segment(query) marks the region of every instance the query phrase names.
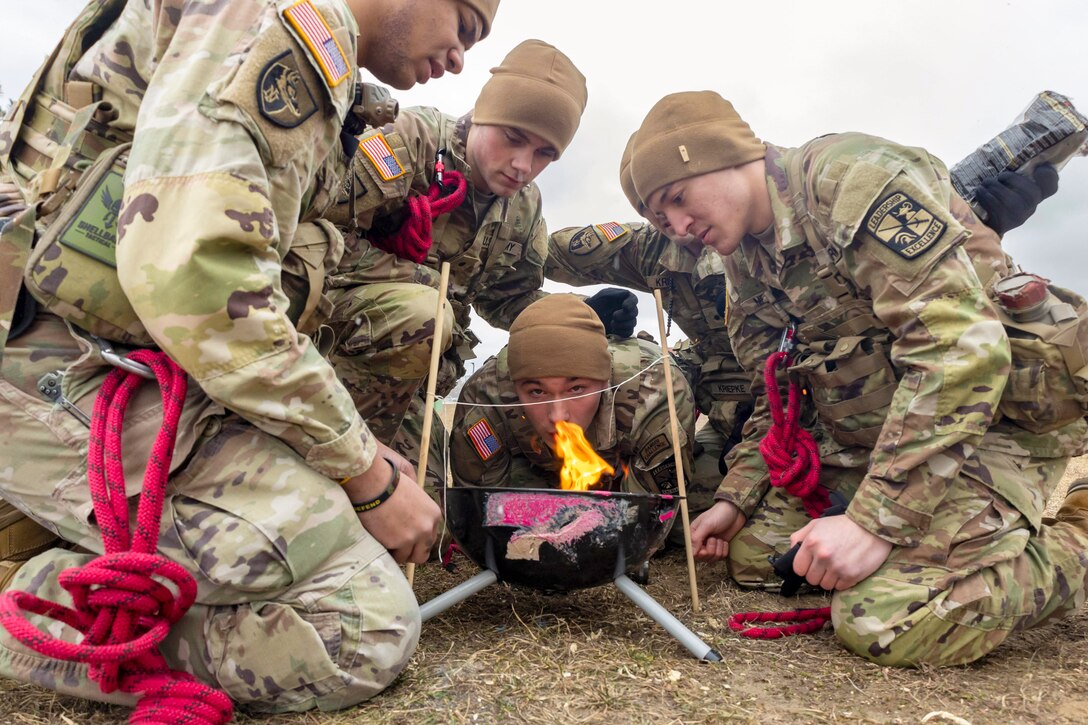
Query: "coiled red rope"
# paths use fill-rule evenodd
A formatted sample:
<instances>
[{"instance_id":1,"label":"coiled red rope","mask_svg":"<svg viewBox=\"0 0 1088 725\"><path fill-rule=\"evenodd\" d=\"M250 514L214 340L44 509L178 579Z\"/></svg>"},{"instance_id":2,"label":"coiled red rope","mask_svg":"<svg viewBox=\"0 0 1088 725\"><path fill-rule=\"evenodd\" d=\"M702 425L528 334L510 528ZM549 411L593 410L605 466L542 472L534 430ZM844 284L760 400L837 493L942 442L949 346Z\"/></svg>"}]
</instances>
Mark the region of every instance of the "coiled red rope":
<instances>
[{"instance_id":1,"label":"coiled red rope","mask_svg":"<svg viewBox=\"0 0 1088 725\"><path fill-rule=\"evenodd\" d=\"M90 664L89 675L104 692L143 693L130 718L130 723L217 724L229 722L234 711L228 696L185 673L171 670L157 648L169 631L194 602L197 589L194 579L183 567L156 553L168 474L187 384L185 372L163 353L138 349L127 357L151 368L161 388L164 418L147 463L134 533L130 536L122 457L122 432L125 409L143 379L118 367L110 372L97 396L92 416L87 469L94 510L106 553L86 565L61 571L58 582L73 597L73 609L18 590L0 595L0 622L15 639L34 651L53 658ZM25 618L24 611L61 621L84 635L80 643L65 642L37 629ZM162 581L172 584L176 593Z\"/></svg>"},{"instance_id":2,"label":"coiled red rope","mask_svg":"<svg viewBox=\"0 0 1088 725\"><path fill-rule=\"evenodd\" d=\"M821 466L818 447L814 439L799 423L801 394L800 385L794 381L789 382L787 408L783 410L776 374L779 365L788 359L789 352L779 351L768 356L764 370L764 379L772 421L772 425L758 447L767 465L771 485L783 488L789 493L801 499L811 518L818 518L830 503L828 490L818 485Z\"/></svg>"},{"instance_id":3,"label":"coiled red rope","mask_svg":"<svg viewBox=\"0 0 1088 725\"><path fill-rule=\"evenodd\" d=\"M425 195L410 196L405 202L408 214L400 228L387 236L371 239L371 243L376 247L400 257L419 263L424 262L433 243L432 231L434 219L457 208L464 201L467 190L467 183L463 175L459 171L444 171L445 183L433 182ZM444 190L450 186L454 187L448 193Z\"/></svg>"},{"instance_id":4,"label":"coiled red rope","mask_svg":"<svg viewBox=\"0 0 1088 725\"><path fill-rule=\"evenodd\" d=\"M829 491L818 484L821 467L818 447L813 437L799 425L801 386L795 381L789 381L787 406L784 412L777 381L777 369L788 362L789 352L781 350L768 356L764 370L764 381L773 425L760 443L759 449L767 465L771 484L784 489L801 500L811 518L818 518L830 504ZM743 612L733 614L728 621L730 628L741 636L756 639L772 639L819 631L831 618L830 607L776 612ZM780 623L770 627L750 626L751 622L773 622Z\"/></svg>"},{"instance_id":5,"label":"coiled red rope","mask_svg":"<svg viewBox=\"0 0 1088 725\"><path fill-rule=\"evenodd\" d=\"M729 627L743 637L757 639L773 639L802 634L812 633L821 629L831 618L830 607L823 607L777 612L746 612L733 614L728 621ZM749 626L753 622L788 622L788 624L769 627Z\"/></svg>"}]
</instances>

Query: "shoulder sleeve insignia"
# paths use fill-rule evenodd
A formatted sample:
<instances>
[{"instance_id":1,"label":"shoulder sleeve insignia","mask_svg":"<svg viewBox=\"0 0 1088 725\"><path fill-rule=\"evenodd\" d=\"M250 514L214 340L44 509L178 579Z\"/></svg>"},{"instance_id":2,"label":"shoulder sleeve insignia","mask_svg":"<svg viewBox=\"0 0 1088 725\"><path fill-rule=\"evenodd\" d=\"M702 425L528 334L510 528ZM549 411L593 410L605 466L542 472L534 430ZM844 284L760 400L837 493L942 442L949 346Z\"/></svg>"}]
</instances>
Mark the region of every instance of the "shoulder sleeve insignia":
<instances>
[{"instance_id":1,"label":"shoulder sleeve insignia","mask_svg":"<svg viewBox=\"0 0 1088 725\"><path fill-rule=\"evenodd\" d=\"M370 161L377 171L380 178L387 182L403 176L406 172L382 133L378 132L360 140L359 149Z\"/></svg>"},{"instance_id":2,"label":"shoulder sleeve insignia","mask_svg":"<svg viewBox=\"0 0 1088 725\"><path fill-rule=\"evenodd\" d=\"M923 206L908 195L901 192L893 192L884 197L873 205L868 212L865 227L879 242L904 258L913 259L921 255L940 239L946 230L946 224Z\"/></svg>"},{"instance_id":3,"label":"shoulder sleeve insignia","mask_svg":"<svg viewBox=\"0 0 1088 725\"><path fill-rule=\"evenodd\" d=\"M594 225L604 236L606 242L611 242L627 233L628 229L623 225L613 221L602 224Z\"/></svg>"},{"instance_id":4,"label":"shoulder sleeve insignia","mask_svg":"<svg viewBox=\"0 0 1088 725\"><path fill-rule=\"evenodd\" d=\"M309 0L301 0L284 11L284 15L304 42L323 73L330 87L335 87L350 75L351 65L325 19Z\"/></svg>"},{"instance_id":5,"label":"shoulder sleeve insignia","mask_svg":"<svg viewBox=\"0 0 1088 725\"><path fill-rule=\"evenodd\" d=\"M671 443L665 434L661 433L654 437L646 444L642 448L638 453L644 465L650 465L655 459L660 454L667 449L671 448Z\"/></svg>"},{"instance_id":6,"label":"shoulder sleeve insignia","mask_svg":"<svg viewBox=\"0 0 1088 725\"><path fill-rule=\"evenodd\" d=\"M568 247L570 253L577 255L588 255L602 245L601 237L595 232L596 227L586 227L575 233L570 239Z\"/></svg>"},{"instance_id":7,"label":"shoulder sleeve insignia","mask_svg":"<svg viewBox=\"0 0 1088 725\"><path fill-rule=\"evenodd\" d=\"M481 419L476 423L467 429L466 434L477 452L483 461L486 461L501 449L502 445L494 433L487 419Z\"/></svg>"},{"instance_id":8,"label":"shoulder sleeve insignia","mask_svg":"<svg viewBox=\"0 0 1088 725\"><path fill-rule=\"evenodd\" d=\"M274 124L286 128L293 128L298 126L316 112L317 104L300 71L293 53L289 49L266 63L259 76L258 83L258 106L262 115Z\"/></svg>"}]
</instances>

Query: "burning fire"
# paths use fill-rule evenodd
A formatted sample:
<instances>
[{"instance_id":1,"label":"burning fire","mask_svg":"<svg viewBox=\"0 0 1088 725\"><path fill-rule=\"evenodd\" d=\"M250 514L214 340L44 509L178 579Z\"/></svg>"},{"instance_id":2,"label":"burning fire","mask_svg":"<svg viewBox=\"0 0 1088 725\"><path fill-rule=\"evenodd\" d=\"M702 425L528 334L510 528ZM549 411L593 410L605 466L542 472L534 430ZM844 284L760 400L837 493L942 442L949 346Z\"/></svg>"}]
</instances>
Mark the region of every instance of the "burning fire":
<instances>
[{"instance_id":1,"label":"burning fire","mask_svg":"<svg viewBox=\"0 0 1088 725\"><path fill-rule=\"evenodd\" d=\"M614 474L614 468L601 458L593 449L585 437L582 429L576 424L563 421L556 421L555 450L563 462L560 474L561 489L585 491L597 485L602 473Z\"/></svg>"}]
</instances>

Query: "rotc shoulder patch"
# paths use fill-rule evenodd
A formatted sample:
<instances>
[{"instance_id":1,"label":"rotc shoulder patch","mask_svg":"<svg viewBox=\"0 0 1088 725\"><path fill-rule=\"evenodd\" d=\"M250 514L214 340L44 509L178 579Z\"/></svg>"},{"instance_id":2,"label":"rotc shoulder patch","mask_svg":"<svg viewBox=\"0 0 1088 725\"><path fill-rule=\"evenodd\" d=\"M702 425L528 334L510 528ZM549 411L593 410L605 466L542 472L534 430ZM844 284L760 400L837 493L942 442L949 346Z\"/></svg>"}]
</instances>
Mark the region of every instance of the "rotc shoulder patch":
<instances>
[{"instance_id":1,"label":"rotc shoulder patch","mask_svg":"<svg viewBox=\"0 0 1088 725\"><path fill-rule=\"evenodd\" d=\"M595 231L596 227L586 227L577 232L571 237L568 248L571 253L577 255L588 255L603 244L600 237Z\"/></svg>"},{"instance_id":2,"label":"rotc shoulder patch","mask_svg":"<svg viewBox=\"0 0 1088 725\"><path fill-rule=\"evenodd\" d=\"M289 50L275 57L264 66L258 78L257 99L260 113L272 123L285 128L294 128L301 124L317 111L317 104L300 71L293 53Z\"/></svg>"},{"instance_id":3,"label":"rotc shoulder patch","mask_svg":"<svg viewBox=\"0 0 1088 725\"><path fill-rule=\"evenodd\" d=\"M306 45L315 61L322 71L330 87L335 87L350 75L351 66L340 45L333 35L327 22L310 0L301 0L283 11L284 15Z\"/></svg>"},{"instance_id":4,"label":"rotc shoulder patch","mask_svg":"<svg viewBox=\"0 0 1088 725\"><path fill-rule=\"evenodd\" d=\"M881 243L904 258L913 259L921 255L940 239L948 226L922 205L903 192L892 192L870 207L865 224L866 229Z\"/></svg>"},{"instance_id":5,"label":"rotc shoulder patch","mask_svg":"<svg viewBox=\"0 0 1088 725\"><path fill-rule=\"evenodd\" d=\"M627 233L628 229L623 225L613 221L602 224L594 225L604 235L606 242L611 242Z\"/></svg>"},{"instance_id":6,"label":"rotc shoulder patch","mask_svg":"<svg viewBox=\"0 0 1088 725\"><path fill-rule=\"evenodd\" d=\"M370 161L382 180L387 182L402 176L406 173L381 131L360 140L359 148Z\"/></svg>"},{"instance_id":7,"label":"rotc shoulder patch","mask_svg":"<svg viewBox=\"0 0 1088 725\"><path fill-rule=\"evenodd\" d=\"M490 425L486 419L481 419L467 430L466 434L483 461L486 461L501 449L502 445L494 433Z\"/></svg>"}]
</instances>

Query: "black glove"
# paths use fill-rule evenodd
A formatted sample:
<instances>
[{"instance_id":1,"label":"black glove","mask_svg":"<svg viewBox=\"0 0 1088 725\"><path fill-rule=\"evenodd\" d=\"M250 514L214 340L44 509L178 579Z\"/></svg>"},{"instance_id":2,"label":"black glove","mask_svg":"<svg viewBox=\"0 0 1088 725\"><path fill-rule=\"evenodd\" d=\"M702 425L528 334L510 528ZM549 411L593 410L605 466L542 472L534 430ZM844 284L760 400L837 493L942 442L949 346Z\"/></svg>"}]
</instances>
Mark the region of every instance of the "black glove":
<instances>
[{"instance_id":1,"label":"black glove","mask_svg":"<svg viewBox=\"0 0 1088 725\"><path fill-rule=\"evenodd\" d=\"M1039 203L1055 193L1058 187L1058 173L1054 166L1049 164L1042 164L1035 169L1032 176L1010 171L1004 171L997 176L986 180L975 192L975 200L982 208L986 214L985 223L1000 235L1023 224L1036 210Z\"/></svg>"},{"instance_id":2,"label":"black glove","mask_svg":"<svg viewBox=\"0 0 1088 725\"><path fill-rule=\"evenodd\" d=\"M780 592L784 596L792 596L796 594L802 585L806 583L805 578L797 574L793 568L793 563L801 545L797 543L785 553L769 557L769 560L776 575L783 579ZM832 491L829 507L821 514L820 518L844 514L848 505L844 497L836 491Z\"/></svg>"},{"instance_id":3,"label":"black glove","mask_svg":"<svg viewBox=\"0 0 1088 725\"><path fill-rule=\"evenodd\" d=\"M585 300L586 304L590 306L601 320L605 328L606 334L627 338L633 335L638 312L637 307L638 302L635 294L629 290L618 288L608 288L597 293Z\"/></svg>"}]
</instances>

